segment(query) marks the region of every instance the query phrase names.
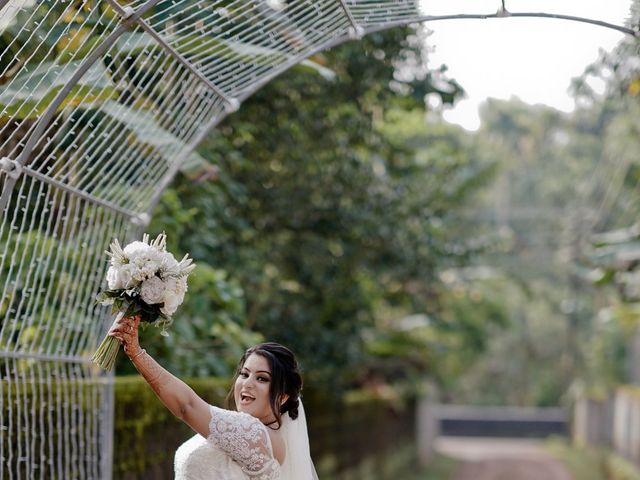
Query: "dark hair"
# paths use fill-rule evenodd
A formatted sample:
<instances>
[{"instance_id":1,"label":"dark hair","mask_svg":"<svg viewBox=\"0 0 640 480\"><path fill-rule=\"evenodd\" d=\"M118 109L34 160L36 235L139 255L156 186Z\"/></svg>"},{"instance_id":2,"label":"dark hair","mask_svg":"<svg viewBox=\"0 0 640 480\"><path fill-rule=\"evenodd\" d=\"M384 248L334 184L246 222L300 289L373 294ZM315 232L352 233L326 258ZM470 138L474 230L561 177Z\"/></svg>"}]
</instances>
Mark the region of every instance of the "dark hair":
<instances>
[{"instance_id":1,"label":"dark hair","mask_svg":"<svg viewBox=\"0 0 640 480\"><path fill-rule=\"evenodd\" d=\"M277 343L269 342L256 345L246 350L239 362L230 391L227 396L227 405L235 409L234 388L235 383L248 357L253 354L259 355L266 359L271 369L271 383L269 392L271 409L276 418L277 430L282 425L281 415L288 412L290 417L295 420L298 416L299 398L302 387L302 378L299 372L298 364L294 354L287 348ZM285 395L289 397L281 406L281 400Z\"/></svg>"}]
</instances>

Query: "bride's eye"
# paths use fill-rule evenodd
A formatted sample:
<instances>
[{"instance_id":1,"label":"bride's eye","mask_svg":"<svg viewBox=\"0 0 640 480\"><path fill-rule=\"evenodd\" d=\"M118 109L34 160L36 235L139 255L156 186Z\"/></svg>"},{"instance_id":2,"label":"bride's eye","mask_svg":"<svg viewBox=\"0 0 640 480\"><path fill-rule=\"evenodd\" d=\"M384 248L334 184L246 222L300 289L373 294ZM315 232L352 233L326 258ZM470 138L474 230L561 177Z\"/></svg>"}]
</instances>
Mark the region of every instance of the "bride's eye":
<instances>
[{"instance_id":1,"label":"bride's eye","mask_svg":"<svg viewBox=\"0 0 640 480\"><path fill-rule=\"evenodd\" d=\"M247 378L249 376L247 372L241 372L240 371L239 376L243 378Z\"/></svg>"},{"instance_id":2,"label":"bride's eye","mask_svg":"<svg viewBox=\"0 0 640 480\"><path fill-rule=\"evenodd\" d=\"M258 380L262 381L263 382L268 382L270 380L269 377L261 376L257 378L259 379Z\"/></svg>"}]
</instances>

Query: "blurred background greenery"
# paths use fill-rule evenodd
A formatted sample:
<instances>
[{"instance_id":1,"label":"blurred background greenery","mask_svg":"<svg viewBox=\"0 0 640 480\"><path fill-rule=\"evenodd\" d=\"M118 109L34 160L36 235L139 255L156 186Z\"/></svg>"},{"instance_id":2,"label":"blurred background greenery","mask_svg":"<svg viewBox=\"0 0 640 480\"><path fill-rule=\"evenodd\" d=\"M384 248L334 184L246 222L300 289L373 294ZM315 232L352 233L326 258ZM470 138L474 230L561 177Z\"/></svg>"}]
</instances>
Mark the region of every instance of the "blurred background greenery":
<instances>
[{"instance_id":1,"label":"blurred background greenery","mask_svg":"<svg viewBox=\"0 0 640 480\"><path fill-rule=\"evenodd\" d=\"M198 151L208 162L188 164L157 206L150 232L167 231L172 250L191 253L199 264L169 339L159 342L152 328L145 333L144 344L178 375L230 375L243 348L264 338L288 344L300 357L307 383L338 392L361 387L375 391L414 391L427 385L446 401L483 404L558 405L573 388L601 390L627 379L628 340L635 329L639 288L636 257L639 165L638 118L640 82L638 42L630 38L589 68L572 88L582 107L571 114L515 101L488 100L483 108L481 130L471 133L441 120L438 112L425 109L425 96L437 96L447 105L463 94L463 87L447 76L446 66L427 68L424 30L403 28L368 36L312 58L323 70L298 65L255 94L205 141ZM591 77L604 79L606 94L596 94L589 87ZM118 371L131 374L131 366L122 361Z\"/></svg>"}]
</instances>

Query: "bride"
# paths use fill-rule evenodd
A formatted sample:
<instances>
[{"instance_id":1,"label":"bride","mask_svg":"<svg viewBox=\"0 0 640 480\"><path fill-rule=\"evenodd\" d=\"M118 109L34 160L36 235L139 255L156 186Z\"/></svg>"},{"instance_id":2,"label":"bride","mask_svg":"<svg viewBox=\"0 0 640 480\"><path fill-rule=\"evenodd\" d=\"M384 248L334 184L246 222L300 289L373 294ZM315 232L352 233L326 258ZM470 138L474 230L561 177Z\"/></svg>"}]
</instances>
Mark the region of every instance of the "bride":
<instances>
[{"instance_id":1,"label":"bride","mask_svg":"<svg viewBox=\"0 0 640 480\"><path fill-rule=\"evenodd\" d=\"M178 448L175 458L175 480L318 480L310 455L305 413L300 398L302 381L294 354L285 347L276 343L263 343L248 349L240 360L233 386L227 398L237 411L223 409L208 404L183 382L163 368L140 347L138 340L139 317L125 317L115 322L109 333L122 343L126 354L160 399L170 411L194 430L197 434Z\"/></svg>"}]
</instances>

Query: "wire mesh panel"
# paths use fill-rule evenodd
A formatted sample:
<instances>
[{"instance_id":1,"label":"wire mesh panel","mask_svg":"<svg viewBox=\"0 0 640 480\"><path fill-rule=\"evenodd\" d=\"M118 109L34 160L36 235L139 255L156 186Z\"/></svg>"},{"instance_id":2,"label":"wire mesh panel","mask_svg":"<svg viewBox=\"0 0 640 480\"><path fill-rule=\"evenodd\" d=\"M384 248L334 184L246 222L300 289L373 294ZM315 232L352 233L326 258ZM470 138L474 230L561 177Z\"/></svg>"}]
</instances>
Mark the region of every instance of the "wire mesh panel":
<instances>
[{"instance_id":1,"label":"wire mesh panel","mask_svg":"<svg viewBox=\"0 0 640 480\"><path fill-rule=\"evenodd\" d=\"M17 183L11 200L7 205L0 227L1 250L0 255L0 276L2 288L2 308L3 320L0 326L0 348L5 356L22 358L28 356L82 361L90 355L94 340L102 331L103 325L95 319L103 310L96 306L93 301L102 281L106 265L101 247L108 243L112 236L117 235L123 238L128 222L121 214L91 203L73 194L24 175Z\"/></svg>"},{"instance_id":2,"label":"wire mesh panel","mask_svg":"<svg viewBox=\"0 0 640 480\"><path fill-rule=\"evenodd\" d=\"M357 24L364 28L371 26L376 26L390 22L407 21L421 11L418 0L400 0L393 2L374 0L359 0L348 2L349 8Z\"/></svg>"},{"instance_id":3,"label":"wire mesh panel","mask_svg":"<svg viewBox=\"0 0 640 480\"><path fill-rule=\"evenodd\" d=\"M97 371L89 360L109 321L104 311L93 303L107 267L103 253L113 236L126 242L140 232L164 189L182 166L203 161L193 149L219 121L270 79L318 51L398 20L411 21L423 13L411 1L281 0L138 0L129 2L112 0L0 0L0 313L0 479L94 479L111 477L112 376Z\"/></svg>"},{"instance_id":4,"label":"wire mesh panel","mask_svg":"<svg viewBox=\"0 0 640 480\"><path fill-rule=\"evenodd\" d=\"M246 96L254 90L256 82L260 82L274 70L295 63L305 57L320 44L345 34L350 24L339 2L329 0L288 2L286 11L269 7L266 2L249 2L240 0L233 2L219 2L218 8L210 8L212 2L200 1L177 1L169 8L156 12L145 19L171 46L201 71L207 80L225 95L231 98Z\"/></svg>"},{"instance_id":5,"label":"wire mesh panel","mask_svg":"<svg viewBox=\"0 0 640 480\"><path fill-rule=\"evenodd\" d=\"M5 209L0 226L0 287L2 291L0 317L0 400L2 407L0 447L3 477L12 478L100 478L104 470L101 463L110 447L110 414L109 380L88 362L98 337L103 333L104 313L92 301L100 285L106 267L101 249L113 235L124 236L129 222L122 214L92 203L64 190L27 176L23 176L15 183L14 192Z\"/></svg>"},{"instance_id":6,"label":"wire mesh panel","mask_svg":"<svg viewBox=\"0 0 640 480\"><path fill-rule=\"evenodd\" d=\"M104 426L109 424L104 405L109 391L91 369L80 364L20 359L4 359L0 364L2 379L0 383L0 403L3 413L2 435L0 439L3 455L3 478L36 478L41 479L64 478L103 478L103 442Z\"/></svg>"}]
</instances>

